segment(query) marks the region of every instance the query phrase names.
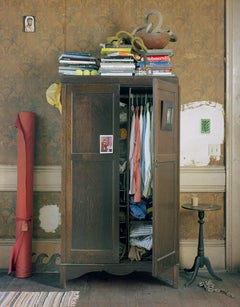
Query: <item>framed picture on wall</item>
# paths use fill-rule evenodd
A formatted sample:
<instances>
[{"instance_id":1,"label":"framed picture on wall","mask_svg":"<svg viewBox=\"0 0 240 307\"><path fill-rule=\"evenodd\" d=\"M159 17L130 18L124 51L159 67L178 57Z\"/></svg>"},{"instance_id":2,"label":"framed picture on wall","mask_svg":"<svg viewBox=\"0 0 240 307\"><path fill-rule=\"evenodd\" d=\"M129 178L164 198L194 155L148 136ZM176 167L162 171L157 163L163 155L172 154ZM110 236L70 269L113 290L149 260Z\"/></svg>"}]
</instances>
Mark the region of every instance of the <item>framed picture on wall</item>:
<instances>
[{"instance_id":1,"label":"framed picture on wall","mask_svg":"<svg viewBox=\"0 0 240 307\"><path fill-rule=\"evenodd\" d=\"M31 33L36 31L36 29L35 16L29 15L25 16L23 16L23 31L27 33Z\"/></svg>"}]
</instances>

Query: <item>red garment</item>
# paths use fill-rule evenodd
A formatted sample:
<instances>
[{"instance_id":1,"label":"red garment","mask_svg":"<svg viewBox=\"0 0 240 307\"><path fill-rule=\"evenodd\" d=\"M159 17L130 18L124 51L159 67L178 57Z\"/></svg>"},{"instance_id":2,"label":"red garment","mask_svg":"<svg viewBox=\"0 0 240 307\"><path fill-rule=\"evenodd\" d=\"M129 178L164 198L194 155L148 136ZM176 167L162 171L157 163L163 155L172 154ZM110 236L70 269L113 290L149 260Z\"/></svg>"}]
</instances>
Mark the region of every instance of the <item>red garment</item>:
<instances>
[{"instance_id":1,"label":"red garment","mask_svg":"<svg viewBox=\"0 0 240 307\"><path fill-rule=\"evenodd\" d=\"M135 144L133 157L134 163L134 175L135 187L134 202L140 202L141 200L141 170L140 165L141 151L141 147L140 128L139 109L138 105L135 110Z\"/></svg>"}]
</instances>

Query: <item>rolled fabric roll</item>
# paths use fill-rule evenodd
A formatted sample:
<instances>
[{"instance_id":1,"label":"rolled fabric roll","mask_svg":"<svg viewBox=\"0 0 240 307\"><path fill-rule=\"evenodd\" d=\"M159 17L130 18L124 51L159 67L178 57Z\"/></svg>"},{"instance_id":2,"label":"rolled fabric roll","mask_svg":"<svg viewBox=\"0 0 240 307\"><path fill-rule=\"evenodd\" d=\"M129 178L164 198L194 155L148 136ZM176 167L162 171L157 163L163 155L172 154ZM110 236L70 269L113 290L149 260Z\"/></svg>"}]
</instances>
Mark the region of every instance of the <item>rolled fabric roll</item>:
<instances>
[{"instance_id":1,"label":"rolled fabric roll","mask_svg":"<svg viewBox=\"0 0 240 307\"><path fill-rule=\"evenodd\" d=\"M16 242L12 249L10 257L9 274L15 270L16 277L25 278L31 276L32 272L32 219L33 187L33 177L34 155L35 120L35 113L31 112L21 112L17 115L15 125L18 130L18 138L17 145L18 149L17 166L17 191L16 214Z\"/></svg>"}]
</instances>

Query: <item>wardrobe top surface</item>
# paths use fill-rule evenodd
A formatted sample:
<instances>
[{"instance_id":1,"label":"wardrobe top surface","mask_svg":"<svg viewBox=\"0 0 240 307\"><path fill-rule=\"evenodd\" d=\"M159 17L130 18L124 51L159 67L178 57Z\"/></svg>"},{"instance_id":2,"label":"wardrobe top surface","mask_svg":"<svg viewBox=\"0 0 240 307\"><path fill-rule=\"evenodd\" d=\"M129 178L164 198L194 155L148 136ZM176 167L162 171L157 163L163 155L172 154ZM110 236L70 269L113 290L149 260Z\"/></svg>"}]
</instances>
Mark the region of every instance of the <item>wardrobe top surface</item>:
<instances>
[{"instance_id":1,"label":"wardrobe top surface","mask_svg":"<svg viewBox=\"0 0 240 307\"><path fill-rule=\"evenodd\" d=\"M64 75L62 76L61 77L61 83L82 83L86 84L95 83L101 83L114 84L118 83L124 85L132 85L137 84L152 85L153 81L156 79L173 83L178 83L178 79L175 75L171 76L153 76L155 77L147 76L115 76L78 76Z\"/></svg>"}]
</instances>

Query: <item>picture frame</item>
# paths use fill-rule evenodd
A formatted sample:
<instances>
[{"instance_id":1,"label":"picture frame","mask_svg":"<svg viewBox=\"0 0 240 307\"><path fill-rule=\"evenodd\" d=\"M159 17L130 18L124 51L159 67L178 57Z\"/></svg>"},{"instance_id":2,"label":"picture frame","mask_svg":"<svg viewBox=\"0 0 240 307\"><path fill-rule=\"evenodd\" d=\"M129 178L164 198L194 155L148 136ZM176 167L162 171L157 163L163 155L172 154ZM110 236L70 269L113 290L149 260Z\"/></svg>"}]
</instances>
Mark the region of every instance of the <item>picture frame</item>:
<instances>
[{"instance_id":1,"label":"picture frame","mask_svg":"<svg viewBox=\"0 0 240 307\"><path fill-rule=\"evenodd\" d=\"M161 124L161 130L171 131L173 129L174 111L174 103L170 101L162 101L162 105Z\"/></svg>"},{"instance_id":2,"label":"picture frame","mask_svg":"<svg viewBox=\"0 0 240 307\"><path fill-rule=\"evenodd\" d=\"M26 33L31 33L36 32L36 25L35 16L29 15L25 15L27 16L23 16L23 31Z\"/></svg>"},{"instance_id":3,"label":"picture frame","mask_svg":"<svg viewBox=\"0 0 240 307\"><path fill-rule=\"evenodd\" d=\"M100 135L100 154L112 154L113 152L113 135Z\"/></svg>"}]
</instances>

